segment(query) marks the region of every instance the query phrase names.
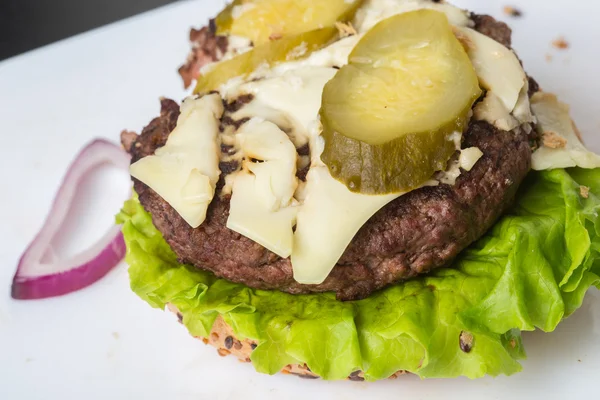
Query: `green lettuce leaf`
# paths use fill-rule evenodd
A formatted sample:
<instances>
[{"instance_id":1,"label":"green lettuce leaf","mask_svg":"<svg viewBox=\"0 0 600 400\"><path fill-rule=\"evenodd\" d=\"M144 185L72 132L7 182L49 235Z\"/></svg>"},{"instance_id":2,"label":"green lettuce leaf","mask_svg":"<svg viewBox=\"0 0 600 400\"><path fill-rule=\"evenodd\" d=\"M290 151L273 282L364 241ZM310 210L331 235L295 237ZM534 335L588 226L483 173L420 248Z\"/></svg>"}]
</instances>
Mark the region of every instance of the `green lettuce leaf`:
<instances>
[{"instance_id":1,"label":"green lettuce leaf","mask_svg":"<svg viewBox=\"0 0 600 400\"><path fill-rule=\"evenodd\" d=\"M383 379L400 370L407 370L424 378L465 376L475 378L487 375L511 374L521 370L518 360L526 357L519 332L537 329L553 331L559 322L581 306L586 291L592 286L600 287L600 170L571 169L531 173L523 184L514 207L483 237L460 255L451 268L441 269L430 275L392 286L360 301L338 302L332 293L309 295L291 295L275 291L256 290L217 278L211 274L177 262L176 257L136 198L127 201L117 219L123 225L132 290L154 307L163 308L170 302L182 312L184 323L193 336L207 336L217 316L222 316L238 337L256 340L259 344L250 358L258 371L272 375L289 363L306 363L312 371L327 379L343 379L356 370L363 370L367 380ZM460 336L472 338L471 346L461 346ZM583 184L591 189L586 199L579 190Z\"/></svg>"}]
</instances>

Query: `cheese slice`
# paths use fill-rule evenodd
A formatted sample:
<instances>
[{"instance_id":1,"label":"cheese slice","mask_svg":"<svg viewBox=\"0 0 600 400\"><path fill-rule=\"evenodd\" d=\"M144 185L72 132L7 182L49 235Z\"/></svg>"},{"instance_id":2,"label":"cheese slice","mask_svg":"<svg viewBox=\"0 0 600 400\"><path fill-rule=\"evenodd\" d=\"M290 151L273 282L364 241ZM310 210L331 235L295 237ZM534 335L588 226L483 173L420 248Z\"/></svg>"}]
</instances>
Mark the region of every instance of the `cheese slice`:
<instances>
[{"instance_id":1,"label":"cheese slice","mask_svg":"<svg viewBox=\"0 0 600 400\"><path fill-rule=\"evenodd\" d=\"M293 196L298 184L296 173L297 152L295 147L286 134L273 123L258 118L254 118L240 127L236 137L237 144L246 158L244 167L256 176L257 191L261 194L264 200L264 205L269 209L274 211L287 206L292 202ZM250 159L259 160L256 162L250 161Z\"/></svg>"},{"instance_id":2,"label":"cheese slice","mask_svg":"<svg viewBox=\"0 0 600 400\"><path fill-rule=\"evenodd\" d=\"M569 113L569 108L566 104L559 102L556 96L550 93L538 92L532 98L532 110L538 121L538 130L542 137L542 145L532 154L532 169L537 170L542 170L575 167L588 168L600 168L600 156L588 150L581 142L577 134ZM552 136L559 139L557 146L549 146L544 139Z\"/></svg>"},{"instance_id":3,"label":"cheese slice","mask_svg":"<svg viewBox=\"0 0 600 400\"><path fill-rule=\"evenodd\" d=\"M369 30L379 22L395 15L421 9L431 9L445 13L452 25L461 26L472 26L469 12L452 5L442 2L436 2L429 0L366 0L359 10L357 11L353 25L359 33L363 33Z\"/></svg>"},{"instance_id":4,"label":"cheese slice","mask_svg":"<svg viewBox=\"0 0 600 400\"><path fill-rule=\"evenodd\" d=\"M489 37L469 28L457 28L455 32L465 47L479 78L481 86L489 91L493 92L508 111L512 112L515 108L527 81L526 75L516 55L509 49Z\"/></svg>"},{"instance_id":5,"label":"cheese slice","mask_svg":"<svg viewBox=\"0 0 600 400\"><path fill-rule=\"evenodd\" d=\"M499 97L493 91L488 91L484 99L475 106L473 116L474 120L486 121L501 130L508 131L514 130L522 124L536 122L532 113L528 93L528 82L522 89L515 107L512 111L507 109Z\"/></svg>"},{"instance_id":6,"label":"cheese slice","mask_svg":"<svg viewBox=\"0 0 600 400\"><path fill-rule=\"evenodd\" d=\"M171 133L165 145L155 151L155 154L142 158L130 166L130 174L148 186L172 206L192 228L198 227L205 219L208 206L212 200L220 172L219 167L220 150L217 141L217 135L219 131L219 120L223 112L223 105L219 95L213 94L198 99L188 98L183 103L176 127Z\"/></svg>"},{"instance_id":7,"label":"cheese slice","mask_svg":"<svg viewBox=\"0 0 600 400\"><path fill-rule=\"evenodd\" d=\"M513 116L521 123L532 123L537 122L532 112L529 94L529 82L527 78L524 86L521 90L517 103L515 107L512 111Z\"/></svg>"},{"instance_id":8,"label":"cheese slice","mask_svg":"<svg viewBox=\"0 0 600 400\"><path fill-rule=\"evenodd\" d=\"M264 198L258 188L256 176L246 171L241 171L236 175L233 185L229 215L226 227L254 241L283 258L289 257L292 251L293 241L293 227L295 223L298 207L292 206L282 208L276 211L271 210L265 206Z\"/></svg>"},{"instance_id":9,"label":"cheese slice","mask_svg":"<svg viewBox=\"0 0 600 400\"><path fill-rule=\"evenodd\" d=\"M243 170L234 177L227 227L257 242L281 257L288 257L292 250L292 238L297 210L296 202L293 197L298 185L296 174L297 153L295 147L286 134L273 123L257 118L253 118L241 126L236 135L237 146L242 151L245 158Z\"/></svg>"},{"instance_id":10,"label":"cheese slice","mask_svg":"<svg viewBox=\"0 0 600 400\"><path fill-rule=\"evenodd\" d=\"M293 248L291 257L294 279L298 282L304 284L320 284L326 279L359 229L380 209L394 199L398 198L401 194L394 194L375 196L353 193L343 184L333 178L325 166L317 166L310 169L307 178L306 199L298 212L296 229L293 238Z\"/></svg>"},{"instance_id":11,"label":"cheese slice","mask_svg":"<svg viewBox=\"0 0 600 400\"><path fill-rule=\"evenodd\" d=\"M471 170L483 155L483 152L479 148L475 147L469 147L471 148L462 149L459 158L459 164L460 168L466 171L471 171Z\"/></svg>"},{"instance_id":12,"label":"cheese slice","mask_svg":"<svg viewBox=\"0 0 600 400\"><path fill-rule=\"evenodd\" d=\"M327 67L312 67L308 66L296 70L286 71L279 75L259 81L247 83L241 87L242 91L254 94L256 99L269 107L280 111L290 116L301 126L306 130L310 122L316 119L320 108L323 89L326 83L333 78L337 71L336 69Z\"/></svg>"},{"instance_id":13,"label":"cheese slice","mask_svg":"<svg viewBox=\"0 0 600 400\"><path fill-rule=\"evenodd\" d=\"M277 71L274 75L257 81L245 83L228 91L227 97L235 97L241 94L254 94L254 100L234 113L232 117L237 120L244 118L260 117L290 131L288 132L295 145L299 148L308 142L308 130L311 123L317 119L321 103L321 99L324 86L335 74L337 70L329 67L299 66L298 69Z\"/></svg>"},{"instance_id":14,"label":"cheese slice","mask_svg":"<svg viewBox=\"0 0 600 400\"><path fill-rule=\"evenodd\" d=\"M504 104L498 96L493 91L488 91L484 99L478 103L476 105L473 111L473 119L480 121L486 121L500 130L511 131L519 126L519 122L516 118L512 116L510 110L507 110Z\"/></svg>"}]
</instances>

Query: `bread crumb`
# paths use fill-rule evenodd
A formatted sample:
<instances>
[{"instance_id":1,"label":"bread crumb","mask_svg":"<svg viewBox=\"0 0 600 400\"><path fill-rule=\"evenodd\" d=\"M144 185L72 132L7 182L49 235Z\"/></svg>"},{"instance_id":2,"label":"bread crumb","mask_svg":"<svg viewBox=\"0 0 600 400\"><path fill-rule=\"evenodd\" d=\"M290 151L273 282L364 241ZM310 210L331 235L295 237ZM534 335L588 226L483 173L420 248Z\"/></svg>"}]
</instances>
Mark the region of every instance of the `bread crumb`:
<instances>
[{"instance_id":1,"label":"bread crumb","mask_svg":"<svg viewBox=\"0 0 600 400\"><path fill-rule=\"evenodd\" d=\"M580 185L580 195L585 199L589 198L589 194L590 188L582 185L581 187Z\"/></svg>"},{"instance_id":2,"label":"bread crumb","mask_svg":"<svg viewBox=\"0 0 600 400\"><path fill-rule=\"evenodd\" d=\"M269 40L273 41L281 39L283 36L282 34L278 33L274 33L269 36Z\"/></svg>"},{"instance_id":3,"label":"bread crumb","mask_svg":"<svg viewBox=\"0 0 600 400\"><path fill-rule=\"evenodd\" d=\"M514 17L521 17L523 14L520 10L514 7L510 6L505 6L503 9L504 13L509 16Z\"/></svg>"},{"instance_id":4,"label":"bread crumb","mask_svg":"<svg viewBox=\"0 0 600 400\"><path fill-rule=\"evenodd\" d=\"M562 50L568 49L570 46L568 42L566 41L564 37L559 37L552 42L552 45L556 48Z\"/></svg>"},{"instance_id":5,"label":"bread crumb","mask_svg":"<svg viewBox=\"0 0 600 400\"><path fill-rule=\"evenodd\" d=\"M353 26L350 22L346 23L336 22L335 25L339 32L341 38L352 36L357 34L357 32Z\"/></svg>"},{"instance_id":6,"label":"bread crumb","mask_svg":"<svg viewBox=\"0 0 600 400\"><path fill-rule=\"evenodd\" d=\"M545 56L545 60L548 62L552 62L553 60L553 55L548 53Z\"/></svg>"},{"instance_id":7,"label":"bread crumb","mask_svg":"<svg viewBox=\"0 0 600 400\"><path fill-rule=\"evenodd\" d=\"M118 332L112 332L112 335L114 339L119 339L120 336Z\"/></svg>"},{"instance_id":8,"label":"bread crumb","mask_svg":"<svg viewBox=\"0 0 600 400\"><path fill-rule=\"evenodd\" d=\"M543 144L544 146L549 148L556 149L565 148L567 144L567 140L554 132L545 132L543 135Z\"/></svg>"}]
</instances>

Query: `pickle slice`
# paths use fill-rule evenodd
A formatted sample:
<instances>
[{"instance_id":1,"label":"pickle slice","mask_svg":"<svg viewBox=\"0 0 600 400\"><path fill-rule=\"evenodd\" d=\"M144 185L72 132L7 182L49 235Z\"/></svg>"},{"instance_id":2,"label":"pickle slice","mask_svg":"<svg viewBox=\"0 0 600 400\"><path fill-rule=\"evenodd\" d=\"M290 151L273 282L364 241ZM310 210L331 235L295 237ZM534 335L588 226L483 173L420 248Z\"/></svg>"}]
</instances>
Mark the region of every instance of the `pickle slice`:
<instances>
[{"instance_id":1,"label":"pickle slice","mask_svg":"<svg viewBox=\"0 0 600 400\"><path fill-rule=\"evenodd\" d=\"M337 38L338 32L335 27L328 27L286 37L258 46L229 60L222 61L206 74L199 76L194 94L203 94L215 90L232 78L249 75L264 63L272 66L281 62L295 60L307 57L312 52L324 47Z\"/></svg>"},{"instance_id":2,"label":"pickle slice","mask_svg":"<svg viewBox=\"0 0 600 400\"><path fill-rule=\"evenodd\" d=\"M306 32L323 27L334 26L336 21L344 22L352 19L358 7L362 4L363 0L329 0L325 1L305 0L235 0L222 11L215 19L217 34L222 35L230 34L249 38L256 46L274 39Z\"/></svg>"},{"instance_id":3,"label":"pickle slice","mask_svg":"<svg viewBox=\"0 0 600 400\"><path fill-rule=\"evenodd\" d=\"M476 73L466 52L454 35L446 16L442 13L431 10L419 10L394 16L379 23L362 38L349 56L349 64L341 68L332 80L325 85L320 113L325 143L322 159L334 177L344 183L351 191L369 194L384 194L412 190L431 178L435 171L443 170L455 150L455 145L449 137L456 131L463 132L468 122L471 107L481 93Z\"/></svg>"}]
</instances>

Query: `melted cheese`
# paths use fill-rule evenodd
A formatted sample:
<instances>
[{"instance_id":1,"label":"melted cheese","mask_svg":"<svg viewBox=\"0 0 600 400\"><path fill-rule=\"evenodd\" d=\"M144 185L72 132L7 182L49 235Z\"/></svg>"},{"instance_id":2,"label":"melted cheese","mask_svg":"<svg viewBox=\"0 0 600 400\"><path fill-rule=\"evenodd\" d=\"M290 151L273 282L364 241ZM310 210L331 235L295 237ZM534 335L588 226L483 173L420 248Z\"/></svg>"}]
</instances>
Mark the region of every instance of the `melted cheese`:
<instances>
[{"instance_id":1,"label":"melted cheese","mask_svg":"<svg viewBox=\"0 0 600 400\"><path fill-rule=\"evenodd\" d=\"M283 258L290 257L293 245L293 233L292 228L295 223L298 207L286 207L276 211L269 210L264 203L264 199L258 187L255 176L246 171L236 174L233 186L233 192L230 203L230 210L227 222L227 228L237 232L263 246Z\"/></svg>"},{"instance_id":2,"label":"melted cheese","mask_svg":"<svg viewBox=\"0 0 600 400\"><path fill-rule=\"evenodd\" d=\"M256 176L257 191L264 197L264 203L267 208L274 211L291 204L297 185L296 171L297 157L296 149L286 134L273 123L255 118L242 125L236 136L239 147L247 159L243 165ZM248 159L260 160L260 162L253 162Z\"/></svg>"},{"instance_id":3,"label":"melted cheese","mask_svg":"<svg viewBox=\"0 0 600 400\"><path fill-rule=\"evenodd\" d=\"M293 197L298 185L296 174L297 153L295 147L286 134L273 123L257 118L253 118L239 129L236 138L239 147L246 158L244 170L234 176L227 227L253 240L281 257L291 256L293 242L292 238L296 215L298 208ZM252 162L253 158L261 162Z\"/></svg>"},{"instance_id":4,"label":"melted cheese","mask_svg":"<svg viewBox=\"0 0 600 400\"><path fill-rule=\"evenodd\" d=\"M274 71L276 74L285 73L286 71L295 70L305 67L340 67L346 65L348 62L348 57L351 52L363 35L356 35L344 38L343 38L322 49L319 50L312 53L306 58L301 60L279 64L280 65L275 66Z\"/></svg>"},{"instance_id":5,"label":"melted cheese","mask_svg":"<svg viewBox=\"0 0 600 400\"><path fill-rule=\"evenodd\" d=\"M258 81L245 83L230 91L229 96L249 93L254 95L254 100L247 106L242 108L232 116L236 119L258 116L274 123L281 127L291 127L293 142L299 147L305 144L308 139L308 131L310 126L317 118L321 104L321 99L323 88L328 81L335 75L337 69L326 67L305 66L294 70L285 70L280 73Z\"/></svg>"},{"instance_id":6,"label":"melted cheese","mask_svg":"<svg viewBox=\"0 0 600 400\"><path fill-rule=\"evenodd\" d=\"M472 29L466 28L461 28L456 31L460 40L462 41L472 62L480 81L481 86L492 92L510 113L514 110L521 95L523 87L526 85L527 79L526 75L519 61L514 53L503 45L488 37Z\"/></svg>"},{"instance_id":7,"label":"melted cheese","mask_svg":"<svg viewBox=\"0 0 600 400\"><path fill-rule=\"evenodd\" d=\"M291 259L295 281L305 284L319 284L325 280L357 232L371 216L388 203L402 194L396 194L377 196L371 196L354 193L349 190L341 183L333 178L326 167L321 166L311 168L307 176L306 198L303 205L298 212L296 229L293 240L293 250L291 254Z\"/></svg>"},{"instance_id":8,"label":"melted cheese","mask_svg":"<svg viewBox=\"0 0 600 400\"><path fill-rule=\"evenodd\" d=\"M441 172L438 178L440 183L451 185L454 185L461 174L461 170L470 171L483 155L483 152L477 146L460 150L460 154L457 160L452 161L446 171ZM436 186L435 181L426 184L423 186Z\"/></svg>"},{"instance_id":9,"label":"melted cheese","mask_svg":"<svg viewBox=\"0 0 600 400\"><path fill-rule=\"evenodd\" d=\"M353 24L359 33L364 33L381 21L397 14L413 11L426 8L436 10L445 13L452 25L461 26L472 26L469 13L467 11L443 2L437 3L430 0L366 0L362 7L358 10Z\"/></svg>"},{"instance_id":10,"label":"melted cheese","mask_svg":"<svg viewBox=\"0 0 600 400\"><path fill-rule=\"evenodd\" d=\"M220 151L217 141L219 120L223 112L223 106L219 95L213 94L198 99L188 98L183 102L177 126L170 135L165 145L156 150L155 154L142 158L130 166L131 175L151 188L174 208L191 227L196 228L204 221L207 209L214 195L215 186L220 175L219 164Z\"/></svg>"},{"instance_id":11,"label":"melted cheese","mask_svg":"<svg viewBox=\"0 0 600 400\"><path fill-rule=\"evenodd\" d=\"M484 99L475 106L473 117L477 120L489 122L492 125L501 130L507 131L511 131L519 126L519 122L504 105L499 97L492 91L488 91Z\"/></svg>"},{"instance_id":12,"label":"melted cheese","mask_svg":"<svg viewBox=\"0 0 600 400\"><path fill-rule=\"evenodd\" d=\"M517 103L512 113L515 118L521 123L532 123L537 122L535 118L532 111L531 106L529 95L529 83L526 79L525 86L521 90Z\"/></svg>"},{"instance_id":13,"label":"melted cheese","mask_svg":"<svg viewBox=\"0 0 600 400\"><path fill-rule=\"evenodd\" d=\"M483 155L483 152L479 148L475 147L471 147L462 150L459 158L459 167L466 171L470 171Z\"/></svg>"},{"instance_id":14,"label":"melted cheese","mask_svg":"<svg viewBox=\"0 0 600 400\"><path fill-rule=\"evenodd\" d=\"M596 168L600 167L600 156L586 149L579 139L575 130L573 123L569 114L569 108L565 103L560 103L555 95L549 93L539 92L532 97L532 109L538 121L538 129L543 138L544 135L556 135L564 141L564 147L552 148L543 145L532 154L532 168L535 170L540 170L575 167L576 166L583 168Z\"/></svg>"},{"instance_id":15,"label":"melted cheese","mask_svg":"<svg viewBox=\"0 0 600 400\"><path fill-rule=\"evenodd\" d=\"M513 111L507 110L504 104L498 96L493 91L488 91L483 101L479 102L475 107L473 117L477 120L486 121L493 125L500 130L509 131L513 130L523 124L535 122L535 119L532 113L528 95L529 87L527 81L525 85L521 90L517 103Z\"/></svg>"},{"instance_id":16,"label":"melted cheese","mask_svg":"<svg viewBox=\"0 0 600 400\"><path fill-rule=\"evenodd\" d=\"M310 66L296 70L286 71L275 77L256 82L251 82L242 86L241 91L254 94L256 99L270 108L278 110L290 116L306 131L311 122L315 120L321 106L321 100L323 89L326 83L333 78L337 71L336 69L327 67L315 67Z\"/></svg>"}]
</instances>

